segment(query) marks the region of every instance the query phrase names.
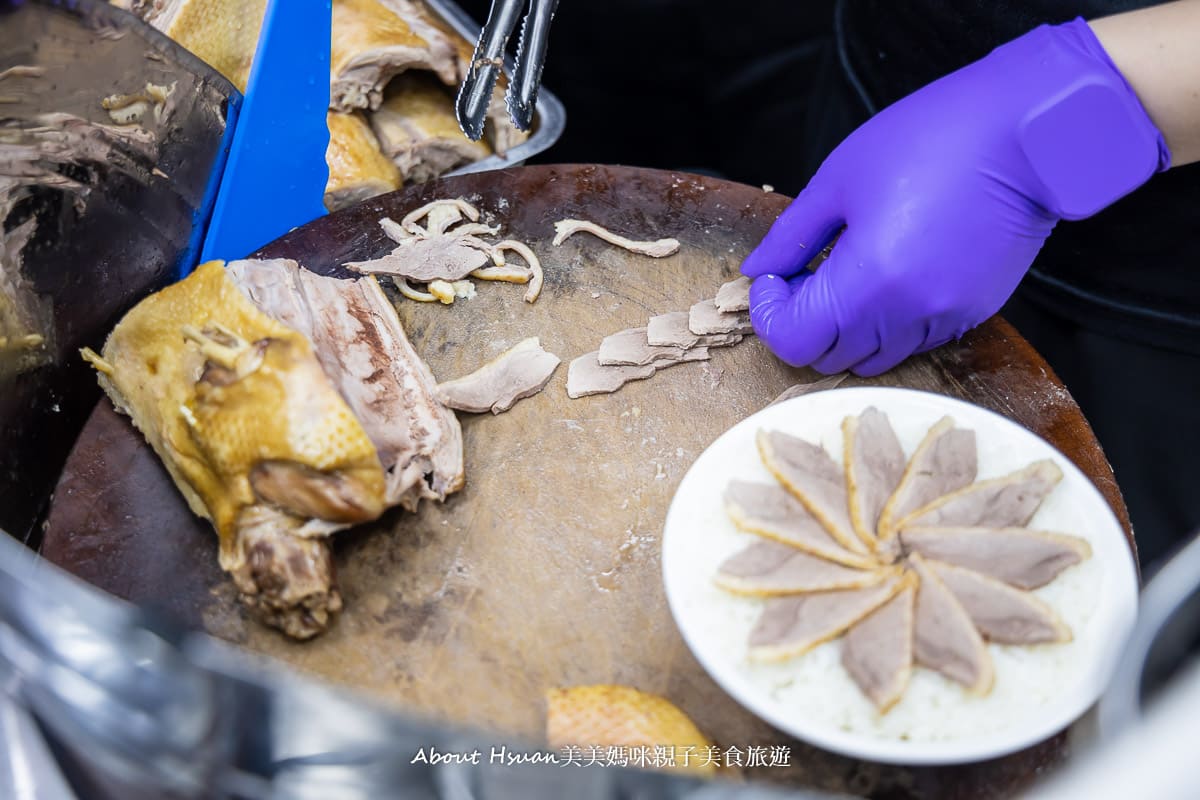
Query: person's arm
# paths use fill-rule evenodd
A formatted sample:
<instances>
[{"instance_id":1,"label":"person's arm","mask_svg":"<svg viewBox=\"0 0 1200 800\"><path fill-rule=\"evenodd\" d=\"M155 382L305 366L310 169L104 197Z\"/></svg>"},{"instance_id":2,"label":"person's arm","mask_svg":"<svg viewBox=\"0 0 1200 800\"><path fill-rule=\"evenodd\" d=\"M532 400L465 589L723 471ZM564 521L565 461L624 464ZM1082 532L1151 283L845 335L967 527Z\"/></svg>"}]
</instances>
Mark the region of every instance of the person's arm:
<instances>
[{"instance_id":1,"label":"person's arm","mask_svg":"<svg viewBox=\"0 0 1200 800\"><path fill-rule=\"evenodd\" d=\"M1172 155L1172 166L1200 161L1200 0L1179 0L1173 2L1094 20L1088 23L1109 56L1131 86L1149 115L1164 136Z\"/></svg>"},{"instance_id":2,"label":"person's arm","mask_svg":"<svg viewBox=\"0 0 1200 800\"><path fill-rule=\"evenodd\" d=\"M756 333L784 362L829 373L848 369L865 376L885 371L909 356L959 337L998 311L1016 288L1058 220L1088 218L1172 165L1200 159L1200 0L1183 1L1096 21L1093 27L1081 20L1038 28L880 111L841 143L742 265L743 273L753 278L750 314ZM837 236L829 257L814 274L804 267Z\"/></svg>"}]
</instances>

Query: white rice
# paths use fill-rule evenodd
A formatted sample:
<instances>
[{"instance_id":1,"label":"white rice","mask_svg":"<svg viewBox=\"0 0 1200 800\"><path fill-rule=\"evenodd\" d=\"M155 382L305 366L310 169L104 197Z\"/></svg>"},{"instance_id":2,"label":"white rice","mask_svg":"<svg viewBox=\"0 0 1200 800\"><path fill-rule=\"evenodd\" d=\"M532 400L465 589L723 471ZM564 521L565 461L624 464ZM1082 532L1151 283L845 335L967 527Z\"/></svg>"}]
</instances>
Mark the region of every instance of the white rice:
<instances>
[{"instance_id":1,"label":"white rice","mask_svg":"<svg viewBox=\"0 0 1200 800\"><path fill-rule=\"evenodd\" d=\"M882 405L878 395L841 390L800 398L801 404L777 406L762 422L734 427L705 453L682 483L671 510L664 545L664 565L672 607L691 645L721 683L738 682L742 691L781 719L802 721L803 729L833 729L887 740L929 742L978 737L1028 725L1065 712L1062 703L1080 705L1074 689L1105 681L1115 650L1112 638L1127 621L1128 610L1112 612L1109 602L1128 602L1131 563L1124 541L1113 542L1115 519L1081 474L1068 468L1065 458L1028 432L997 424L996 418L975 408L952 414L959 426L976 430L980 480L1008 473L1041 458L1051 457L1066 472L1064 479L1039 510L1028 527L1080 536L1093 544L1093 558L1067 570L1035 594L1056 610L1075 635L1071 643L1030 647L987 645L995 667L995 685L987 696L970 696L957 684L928 669L916 667L901 702L880 716L840 665L841 639L827 643L803 656L776 664L753 664L746 659L747 639L764 601L736 596L716 587L711 579L722 561L756 539L735 529L723 509L722 494L729 480L774 481L760 462L752 437L762 425L820 443L839 465L842 459L841 418L873 404L886 412L908 456L944 411L910 392ZM1082 707L1066 709L1067 717L1083 711L1093 698L1085 698ZM1121 597L1104 597L1107 589Z\"/></svg>"}]
</instances>

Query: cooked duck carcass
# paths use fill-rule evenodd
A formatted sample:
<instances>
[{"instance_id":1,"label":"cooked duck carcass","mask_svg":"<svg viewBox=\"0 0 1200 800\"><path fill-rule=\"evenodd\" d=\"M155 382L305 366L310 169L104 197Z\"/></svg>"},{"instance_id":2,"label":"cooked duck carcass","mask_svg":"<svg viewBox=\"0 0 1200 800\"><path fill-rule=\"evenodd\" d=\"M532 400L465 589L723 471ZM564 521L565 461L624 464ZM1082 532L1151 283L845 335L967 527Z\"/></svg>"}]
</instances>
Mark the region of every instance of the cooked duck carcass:
<instances>
[{"instance_id":1,"label":"cooked duck carcass","mask_svg":"<svg viewBox=\"0 0 1200 800\"><path fill-rule=\"evenodd\" d=\"M247 299L219 262L208 262L186 279L142 300L121 321L107 338L101 357L86 353L99 371L100 383L119 411L128 414L157 453L194 513L211 520L220 538L219 563L232 577L245 604L265 621L300 639L321 632L342 603L334 582L327 534L341 528L376 518L385 508L385 476L375 447L321 365L304 335L263 313Z\"/></svg>"},{"instance_id":2,"label":"cooked duck carcass","mask_svg":"<svg viewBox=\"0 0 1200 800\"><path fill-rule=\"evenodd\" d=\"M781 432L763 430L758 433L756 440L763 463L782 485L804 505L842 547L856 553L866 553L869 549L854 532L849 514L844 472L821 447Z\"/></svg>"},{"instance_id":3,"label":"cooked duck carcass","mask_svg":"<svg viewBox=\"0 0 1200 800\"><path fill-rule=\"evenodd\" d=\"M459 71L455 45L448 35L431 21L429 13L420 3L407 0L333 0L330 107L338 111L379 108L383 98L384 87L394 76L411 69L432 71L447 85L456 83Z\"/></svg>"},{"instance_id":4,"label":"cooked duck carcass","mask_svg":"<svg viewBox=\"0 0 1200 800\"><path fill-rule=\"evenodd\" d=\"M326 157L329 172L324 201L326 208L332 212L348 207L368 198L399 189L402 184L401 175L395 164L381 154L374 134L359 113L345 113L329 112L327 116L329 139Z\"/></svg>"},{"instance_id":5,"label":"cooked duck carcass","mask_svg":"<svg viewBox=\"0 0 1200 800\"><path fill-rule=\"evenodd\" d=\"M560 363L559 358L543 349L537 337L531 337L520 342L494 360L466 376L437 385L437 395L442 403L451 408L476 413L491 411L494 415L508 410L519 400L536 394L545 386Z\"/></svg>"},{"instance_id":6,"label":"cooked duck carcass","mask_svg":"<svg viewBox=\"0 0 1200 800\"><path fill-rule=\"evenodd\" d=\"M919 553L929 559L967 568L1025 590L1038 588L1052 581L1064 570L1090 557L1091 548L1087 541L1074 536L1017 528L944 527L940 528L905 528L899 535L905 550Z\"/></svg>"},{"instance_id":7,"label":"cooked duck carcass","mask_svg":"<svg viewBox=\"0 0 1200 800\"><path fill-rule=\"evenodd\" d=\"M268 0L126 0L115 4L123 6L209 64L232 82L240 91L245 92Z\"/></svg>"},{"instance_id":8,"label":"cooked duck carcass","mask_svg":"<svg viewBox=\"0 0 1200 800\"><path fill-rule=\"evenodd\" d=\"M918 509L940 497L948 495L972 483L976 478L977 462L975 435L973 431L956 428L951 418L943 417L926 433L907 465L900 482L880 513L877 529L879 541L887 541L895 536L897 523Z\"/></svg>"},{"instance_id":9,"label":"cooked duck carcass","mask_svg":"<svg viewBox=\"0 0 1200 800\"><path fill-rule=\"evenodd\" d=\"M458 125L452 95L433 75L410 72L397 77L388 85L383 103L370 116L372 127L378 139L381 152L395 163L406 182L422 182L435 178L459 166L481 160L492 154L491 148L483 141L474 142L467 138Z\"/></svg>"},{"instance_id":10,"label":"cooked duck carcass","mask_svg":"<svg viewBox=\"0 0 1200 800\"><path fill-rule=\"evenodd\" d=\"M320 363L362 425L374 445L386 473L386 505L401 505L412 512L423 497L440 500L462 487L464 480L462 433L456 417L437 400L435 377L409 343L394 308L373 277L342 281L305 270L289 259L233 261L228 267L229 275L259 309L310 339Z\"/></svg>"},{"instance_id":11,"label":"cooked duck carcass","mask_svg":"<svg viewBox=\"0 0 1200 800\"><path fill-rule=\"evenodd\" d=\"M871 550L875 548L877 525L880 512L903 474L906 462L903 450L885 414L871 406L858 416L847 416L843 422L844 464L851 522L858 536Z\"/></svg>"},{"instance_id":12,"label":"cooked duck carcass","mask_svg":"<svg viewBox=\"0 0 1200 800\"><path fill-rule=\"evenodd\" d=\"M586 220L574 219L565 219L554 223L556 234L551 244L560 245L568 238L578 232L586 232L609 243L635 253L657 258L669 256L678 251L680 244L675 238L664 238L653 241L644 241L634 240L608 230L597 224Z\"/></svg>"}]
</instances>

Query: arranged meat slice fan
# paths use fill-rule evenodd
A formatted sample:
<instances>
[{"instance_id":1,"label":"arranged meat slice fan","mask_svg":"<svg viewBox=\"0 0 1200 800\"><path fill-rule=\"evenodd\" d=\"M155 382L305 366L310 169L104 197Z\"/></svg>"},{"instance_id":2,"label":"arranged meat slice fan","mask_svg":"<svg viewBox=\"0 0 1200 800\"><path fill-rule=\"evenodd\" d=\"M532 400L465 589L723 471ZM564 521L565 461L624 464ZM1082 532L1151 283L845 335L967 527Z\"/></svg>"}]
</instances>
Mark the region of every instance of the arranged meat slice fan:
<instances>
[{"instance_id":1,"label":"arranged meat slice fan","mask_svg":"<svg viewBox=\"0 0 1200 800\"><path fill-rule=\"evenodd\" d=\"M977 482L976 438L947 417L933 425L908 461L886 415L873 407L843 421L843 464L839 466L822 447L781 432L762 430L756 436L760 457L777 484L731 481L723 498L728 516L737 528L759 538L721 563L714 581L728 592L765 598L763 610L749 637L749 657L755 661L777 661L798 656L842 636L841 663L865 696L884 714L902 698L914 665L934 670L976 694L988 694L996 677L986 644L1037 645L1071 641L1072 632L1051 607L1030 593L1092 554L1088 542L1077 537L1024 528L1063 475L1053 461L1043 460L1001 477Z\"/></svg>"}]
</instances>

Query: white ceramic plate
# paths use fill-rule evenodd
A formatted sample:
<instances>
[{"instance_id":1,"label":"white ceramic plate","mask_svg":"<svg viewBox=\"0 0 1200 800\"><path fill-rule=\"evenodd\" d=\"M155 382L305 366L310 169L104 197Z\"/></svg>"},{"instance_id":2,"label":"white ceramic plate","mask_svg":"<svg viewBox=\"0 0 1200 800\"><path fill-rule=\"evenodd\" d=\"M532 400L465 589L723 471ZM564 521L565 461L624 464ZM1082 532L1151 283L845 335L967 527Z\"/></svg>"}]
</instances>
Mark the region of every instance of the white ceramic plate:
<instances>
[{"instance_id":1,"label":"white ceramic plate","mask_svg":"<svg viewBox=\"0 0 1200 800\"><path fill-rule=\"evenodd\" d=\"M825 749L873 761L909 764L946 764L988 759L1040 742L1068 726L1092 705L1107 683L1137 613L1136 569L1122 529L1103 496L1066 457L1028 430L993 412L944 396L904 389L857 387L815 393L766 408L728 430L699 457L682 480L667 516L662 543L665 590L673 615L689 647L714 680L746 708L783 731ZM908 456L929 428L945 414L976 433L980 480L1004 474L1043 458L1050 458L1063 470L1063 478L1027 527L1072 534L1089 540L1092 558L1070 568L1035 594L1051 604L1073 631L1072 643L1027 648L988 645L996 671L996 685L986 698L970 698L958 686L927 669L917 667L903 699L888 715L879 716L840 667L840 641L824 644L805 655L782 664L751 664L746 658L746 640L763 601L735 596L716 587L712 579L719 563L754 539L731 525L722 506L722 493L729 480L774 481L759 460L754 439L759 428L779 430L820 444L841 463L841 421L873 405L886 413Z\"/></svg>"}]
</instances>

